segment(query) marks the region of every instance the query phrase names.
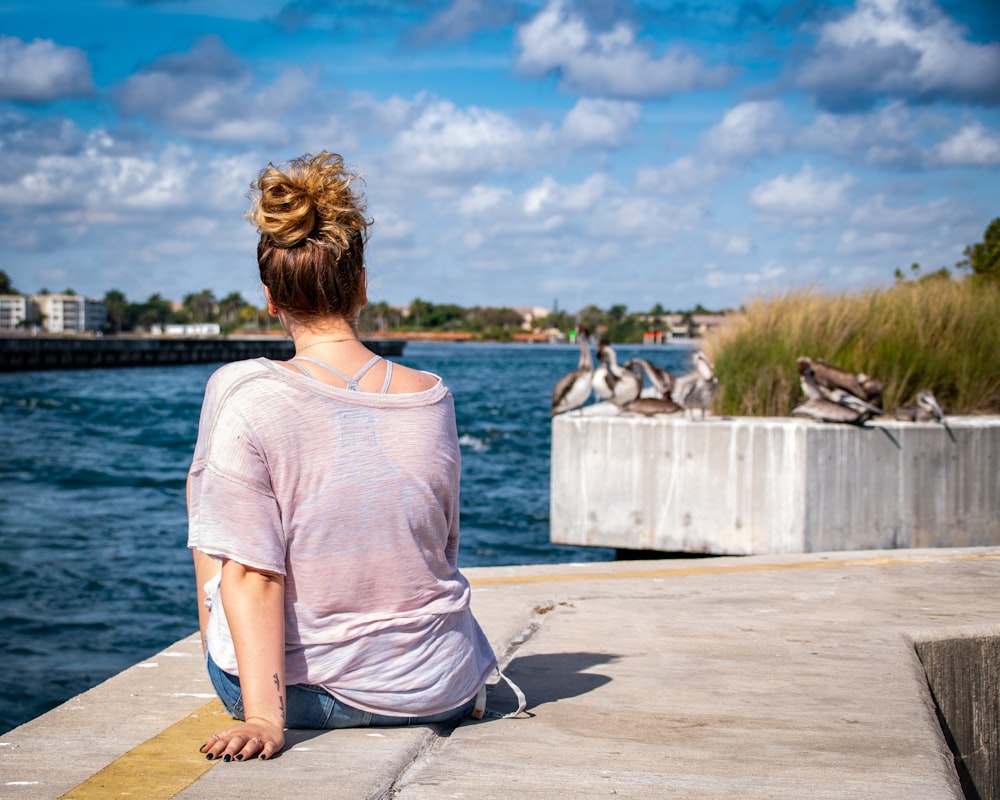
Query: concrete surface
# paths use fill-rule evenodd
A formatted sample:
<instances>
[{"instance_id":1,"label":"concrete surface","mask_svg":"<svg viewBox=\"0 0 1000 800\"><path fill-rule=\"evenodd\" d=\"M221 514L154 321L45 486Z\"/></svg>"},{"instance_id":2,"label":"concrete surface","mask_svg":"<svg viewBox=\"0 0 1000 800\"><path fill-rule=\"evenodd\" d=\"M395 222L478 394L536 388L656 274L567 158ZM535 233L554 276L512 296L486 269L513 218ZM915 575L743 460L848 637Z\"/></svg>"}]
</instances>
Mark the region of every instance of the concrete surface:
<instances>
[{"instance_id":1,"label":"concrete surface","mask_svg":"<svg viewBox=\"0 0 1000 800\"><path fill-rule=\"evenodd\" d=\"M872 549L1000 545L1000 416L954 417L944 425L877 419L866 428L794 418L716 418L689 420L676 415L652 417L620 413L611 403L602 403L553 418L550 499L550 534L553 543L639 550L735 555L845 551Z\"/></svg>"},{"instance_id":2,"label":"concrete surface","mask_svg":"<svg viewBox=\"0 0 1000 800\"><path fill-rule=\"evenodd\" d=\"M860 798L934 800L963 797L953 757L942 732L915 643L973 639L995 643L1000 634L1000 548L941 549L471 569L474 609L514 679L528 695L528 716L463 724L450 732L432 728L291 732L287 751L269 762L207 763L196 749L204 737L228 724L211 695L193 636L0 738L0 798L11 799L142 797L199 800L270 798L393 798L407 800L454 798L740 798ZM499 685L491 694L491 707L503 711L514 706L509 690ZM996 707L976 711L996 726Z\"/></svg>"}]
</instances>

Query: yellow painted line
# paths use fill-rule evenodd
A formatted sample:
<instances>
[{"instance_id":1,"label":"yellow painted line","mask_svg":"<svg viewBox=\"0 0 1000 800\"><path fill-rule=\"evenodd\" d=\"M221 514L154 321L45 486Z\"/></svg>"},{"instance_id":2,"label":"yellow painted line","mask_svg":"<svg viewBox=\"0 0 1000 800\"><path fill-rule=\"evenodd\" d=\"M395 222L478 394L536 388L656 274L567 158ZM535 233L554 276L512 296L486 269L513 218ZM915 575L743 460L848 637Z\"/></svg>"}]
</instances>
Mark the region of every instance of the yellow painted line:
<instances>
[{"instance_id":1,"label":"yellow painted line","mask_svg":"<svg viewBox=\"0 0 1000 800\"><path fill-rule=\"evenodd\" d=\"M732 573L745 573L842 567L880 566L958 561L991 560L1000 559L1000 552L974 554L931 556L878 556L856 559L823 559L770 563L745 563L713 564L714 559L697 560L696 565L604 571L561 572L518 575L490 576L469 576L471 585L481 587L499 585L586 581L663 578Z\"/></svg>"},{"instance_id":2,"label":"yellow painted line","mask_svg":"<svg viewBox=\"0 0 1000 800\"><path fill-rule=\"evenodd\" d=\"M218 700L213 700L152 738L134 748L62 796L59 800L108 800L112 798L135 798L139 800L168 800L196 781L217 762L208 760L198 750L199 744L219 729L231 726L233 720Z\"/></svg>"}]
</instances>

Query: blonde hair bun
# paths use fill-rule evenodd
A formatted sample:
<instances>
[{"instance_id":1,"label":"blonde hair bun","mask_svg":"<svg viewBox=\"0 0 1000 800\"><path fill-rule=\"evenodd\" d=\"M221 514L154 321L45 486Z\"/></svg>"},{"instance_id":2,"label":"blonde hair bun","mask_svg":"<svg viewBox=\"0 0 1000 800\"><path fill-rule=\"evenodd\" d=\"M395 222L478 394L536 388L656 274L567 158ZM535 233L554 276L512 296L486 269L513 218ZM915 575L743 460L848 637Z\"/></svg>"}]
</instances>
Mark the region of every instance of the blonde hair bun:
<instances>
[{"instance_id":1,"label":"blonde hair bun","mask_svg":"<svg viewBox=\"0 0 1000 800\"><path fill-rule=\"evenodd\" d=\"M363 182L360 175L346 169L342 156L324 151L316 155L305 155L278 166L269 163L251 186L251 207L247 216L261 235L269 237L277 247L292 248L311 240L318 243L330 242L340 251L346 251L359 234L363 235L370 222L364 217L365 203L362 193L355 191L353 184Z\"/></svg>"}]
</instances>

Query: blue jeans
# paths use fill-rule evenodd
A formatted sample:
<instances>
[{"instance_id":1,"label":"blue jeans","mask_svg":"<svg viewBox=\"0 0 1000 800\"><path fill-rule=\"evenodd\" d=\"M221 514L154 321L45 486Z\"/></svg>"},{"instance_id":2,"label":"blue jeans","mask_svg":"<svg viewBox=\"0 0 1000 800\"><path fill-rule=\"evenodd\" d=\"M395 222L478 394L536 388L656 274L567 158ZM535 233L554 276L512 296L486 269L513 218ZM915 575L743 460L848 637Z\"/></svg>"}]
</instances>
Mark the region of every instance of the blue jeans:
<instances>
[{"instance_id":1,"label":"blue jeans","mask_svg":"<svg viewBox=\"0 0 1000 800\"><path fill-rule=\"evenodd\" d=\"M286 727L292 729L331 729L365 727L391 727L451 722L470 716L474 710L475 698L452 710L437 714L415 717L405 717L375 714L355 708L337 699L320 687L302 684L286 686ZM227 710L234 718L243 720L245 715L239 678L224 671L207 655L208 674L218 696Z\"/></svg>"}]
</instances>

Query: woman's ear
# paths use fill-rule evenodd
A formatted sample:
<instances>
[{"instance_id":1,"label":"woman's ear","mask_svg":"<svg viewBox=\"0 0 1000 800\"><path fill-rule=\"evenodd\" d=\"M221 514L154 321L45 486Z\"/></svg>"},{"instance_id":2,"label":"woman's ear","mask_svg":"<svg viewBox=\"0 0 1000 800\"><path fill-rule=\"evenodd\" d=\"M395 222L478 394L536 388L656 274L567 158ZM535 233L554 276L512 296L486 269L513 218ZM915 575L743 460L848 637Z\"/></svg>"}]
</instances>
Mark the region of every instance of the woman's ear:
<instances>
[{"instance_id":1,"label":"woman's ear","mask_svg":"<svg viewBox=\"0 0 1000 800\"><path fill-rule=\"evenodd\" d=\"M279 317L279 312L277 308L274 304L269 290L266 285L262 285L266 300L268 313L272 316Z\"/></svg>"}]
</instances>

